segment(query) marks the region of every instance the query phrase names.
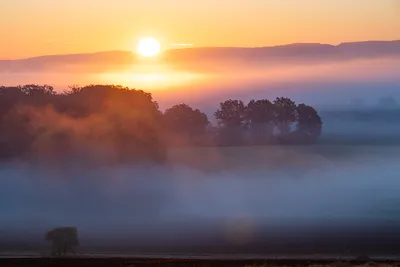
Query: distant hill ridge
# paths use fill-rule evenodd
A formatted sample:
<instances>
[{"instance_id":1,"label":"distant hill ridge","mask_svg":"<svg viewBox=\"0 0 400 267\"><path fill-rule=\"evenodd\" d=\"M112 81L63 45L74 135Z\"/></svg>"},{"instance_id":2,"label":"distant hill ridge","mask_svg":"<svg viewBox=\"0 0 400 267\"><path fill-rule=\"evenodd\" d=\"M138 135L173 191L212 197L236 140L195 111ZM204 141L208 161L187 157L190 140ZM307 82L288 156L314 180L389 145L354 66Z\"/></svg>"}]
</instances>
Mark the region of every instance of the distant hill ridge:
<instances>
[{"instance_id":1,"label":"distant hill ridge","mask_svg":"<svg viewBox=\"0 0 400 267\"><path fill-rule=\"evenodd\" d=\"M361 58L366 58L400 56L400 40L394 41L371 41L342 43L338 45L334 45L314 43L297 43L285 45L262 47L197 47L167 50L160 56L160 60L169 64L181 66L190 65L197 63L225 61L237 61L250 64L259 63L282 63L296 61L308 62L328 60L347 60ZM131 65L139 62L139 58L132 51L107 51L103 52L78 54L52 55L42 56L23 59L9 60L0 60L0 72L6 72L49 69L59 66L99 65L108 66L120 66Z\"/></svg>"}]
</instances>

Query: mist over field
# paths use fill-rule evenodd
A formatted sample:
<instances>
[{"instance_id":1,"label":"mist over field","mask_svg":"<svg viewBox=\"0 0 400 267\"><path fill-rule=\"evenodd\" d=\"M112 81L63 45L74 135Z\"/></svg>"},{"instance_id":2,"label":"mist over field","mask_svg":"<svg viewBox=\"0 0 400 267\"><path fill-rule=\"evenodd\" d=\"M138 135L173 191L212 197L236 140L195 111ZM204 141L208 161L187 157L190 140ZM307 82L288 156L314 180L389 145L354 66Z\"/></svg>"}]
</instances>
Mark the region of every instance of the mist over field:
<instances>
[{"instance_id":1,"label":"mist over field","mask_svg":"<svg viewBox=\"0 0 400 267\"><path fill-rule=\"evenodd\" d=\"M368 231L370 227L382 235L373 242L381 242L389 230L395 239L400 221L398 189L400 185L397 163L400 158L400 147L339 146L286 147L272 146L247 148L199 148L170 151L168 166L146 166L120 165L89 168L83 164L69 166L64 169L24 164L4 164L0 171L0 205L3 215L0 222L2 240L27 243L43 244L42 237L44 232L52 227L72 225L78 227L83 247L97 247L107 252L138 250L157 251L166 252L203 251L211 254L213 246L223 246L213 252L220 252L236 246L249 253L262 253L263 244L274 244L279 236L282 242L317 242L324 242L329 249L330 240L314 241L306 233L322 231L321 238L335 234L343 238L339 243L339 253L350 236L344 237L344 231ZM299 253L305 247L288 245L287 248Z\"/></svg>"},{"instance_id":2,"label":"mist over field","mask_svg":"<svg viewBox=\"0 0 400 267\"><path fill-rule=\"evenodd\" d=\"M299 103L314 105L323 120L323 131L318 144L308 146L222 147L196 147L185 149L169 149L166 163L162 165L148 164L119 164L97 165L80 158L64 159L54 164L11 161L0 165L0 244L44 245L43 234L51 228L61 226L77 226L83 248L100 246L104 251L141 250L168 252L177 251L215 253L238 251L245 253L271 253L280 249L308 253L322 250L332 253L356 253L367 250L379 253L391 253L400 235L400 201L399 194L400 126L398 122L400 94L400 47L398 41L390 45L372 42L373 49L365 43L330 46L314 44L258 49L208 49L172 51L159 62L142 61L128 52L118 51L95 54L50 56L30 59L0 61L0 79L3 85L33 84L51 84L61 93L68 85L103 84L120 84L150 91L162 110L183 102L206 113L210 119L221 101L228 99L240 99L247 103L250 99L265 98L272 100L278 96L289 97ZM92 141L80 131L92 121L67 119L47 110L41 110L48 126L73 126L79 150ZM78 154L84 158L110 156L91 150L88 155ZM105 123L106 134L114 130ZM341 145L334 145L339 135Z\"/></svg>"}]
</instances>

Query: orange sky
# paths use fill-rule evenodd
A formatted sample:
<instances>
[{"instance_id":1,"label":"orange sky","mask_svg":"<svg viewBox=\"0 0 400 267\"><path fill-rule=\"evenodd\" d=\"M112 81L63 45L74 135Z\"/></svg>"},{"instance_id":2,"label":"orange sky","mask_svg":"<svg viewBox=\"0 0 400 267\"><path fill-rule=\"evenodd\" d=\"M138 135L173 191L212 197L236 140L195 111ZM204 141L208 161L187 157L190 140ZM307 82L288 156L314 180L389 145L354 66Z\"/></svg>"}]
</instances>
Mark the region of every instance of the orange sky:
<instances>
[{"instance_id":1,"label":"orange sky","mask_svg":"<svg viewBox=\"0 0 400 267\"><path fill-rule=\"evenodd\" d=\"M92 52L107 50L128 49L134 50L136 40L142 36L154 36L162 41L164 48L170 48L172 44L188 43L197 46L261 46L302 42L318 42L335 44L344 41L377 40L387 40L400 39L400 0L245 0L93 0L12 0L0 2L0 59L17 58L49 54Z\"/></svg>"}]
</instances>

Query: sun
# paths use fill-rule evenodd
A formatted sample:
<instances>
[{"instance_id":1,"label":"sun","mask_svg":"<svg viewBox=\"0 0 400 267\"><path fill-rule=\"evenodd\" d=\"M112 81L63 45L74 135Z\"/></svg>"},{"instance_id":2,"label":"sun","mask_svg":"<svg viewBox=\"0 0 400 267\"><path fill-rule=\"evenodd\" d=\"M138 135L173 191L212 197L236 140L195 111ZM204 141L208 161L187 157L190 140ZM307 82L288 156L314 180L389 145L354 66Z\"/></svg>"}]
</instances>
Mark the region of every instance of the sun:
<instances>
[{"instance_id":1,"label":"sun","mask_svg":"<svg viewBox=\"0 0 400 267\"><path fill-rule=\"evenodd\" d=\"M141 56L146 57L153 57L160 53L161 49L161 46L158 40L152 37L148 37L140 39L137 45L136 50Z\"/></svg>"}]
</instances>

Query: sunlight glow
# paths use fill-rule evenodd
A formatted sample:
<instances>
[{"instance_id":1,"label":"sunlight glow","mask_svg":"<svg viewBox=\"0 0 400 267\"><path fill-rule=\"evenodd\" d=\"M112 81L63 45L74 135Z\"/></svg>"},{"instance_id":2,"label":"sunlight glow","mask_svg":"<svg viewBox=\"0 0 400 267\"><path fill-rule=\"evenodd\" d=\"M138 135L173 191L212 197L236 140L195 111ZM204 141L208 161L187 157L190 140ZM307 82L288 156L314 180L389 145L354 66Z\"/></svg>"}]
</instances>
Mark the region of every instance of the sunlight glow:
<instances>
[{"instance_id":1,"label":"sunlight glow","mask_svg":"<svg viewBox=\"0 0 400 267\"><path fill-rule=\"evenodd\" d=\"M118 83L123 85L152 91L157 90L162 90L170 88L177 87L185 85L192 83L196 80L201 79L201 75L197 75L192 73L178 72L169 71L167 72L155 72L151 73L141 72L110 73L103 74L99 77L103 82L108 83Z\"/></svg>"},{"instance_id":2,"label":"sunlight glow","mask_svg":"<svg viewBox=\"0 0 400 267\"><path fill-rule=\"evenodd\" d=\"M158 40L154 38L150 37L146 37L139 40L136 50L141 56L146 57L153 57L160 53L161 49L161 46Z\"/></svg>"}]
</instances>

